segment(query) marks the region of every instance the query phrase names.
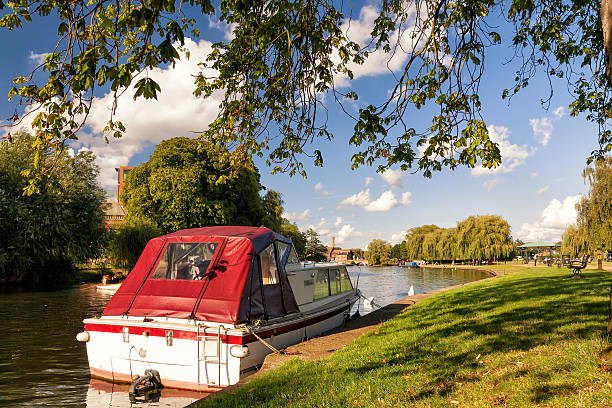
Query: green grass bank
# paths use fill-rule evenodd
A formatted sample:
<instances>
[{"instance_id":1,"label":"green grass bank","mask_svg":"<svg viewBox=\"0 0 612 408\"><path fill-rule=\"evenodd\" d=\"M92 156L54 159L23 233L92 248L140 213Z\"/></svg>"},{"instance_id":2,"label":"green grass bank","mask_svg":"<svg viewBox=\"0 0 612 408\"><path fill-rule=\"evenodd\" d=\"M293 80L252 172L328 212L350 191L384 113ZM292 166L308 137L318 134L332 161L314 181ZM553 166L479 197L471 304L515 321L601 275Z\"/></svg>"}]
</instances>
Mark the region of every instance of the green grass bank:
<instances>
[{"instance_id":1,"label":"green grass bank","mask_svg":"<svg viewBox=\"0 0 612 408\"><path fill-rule=\"evenodd\" d=\"M296 359L255 379L236 391L203 401L197 406L234 407L348 407L352 406L429 407L528 407L535 406L558 407L612 407L612 373L601 368L600 352L611 344L605 333L609 310L610 272L586 270L581 278L572 277L568 269L500 265L493 268L503 275L498 278L441 293L420 302L324 360L304 362Z\"/></svg>"}]
</instances>

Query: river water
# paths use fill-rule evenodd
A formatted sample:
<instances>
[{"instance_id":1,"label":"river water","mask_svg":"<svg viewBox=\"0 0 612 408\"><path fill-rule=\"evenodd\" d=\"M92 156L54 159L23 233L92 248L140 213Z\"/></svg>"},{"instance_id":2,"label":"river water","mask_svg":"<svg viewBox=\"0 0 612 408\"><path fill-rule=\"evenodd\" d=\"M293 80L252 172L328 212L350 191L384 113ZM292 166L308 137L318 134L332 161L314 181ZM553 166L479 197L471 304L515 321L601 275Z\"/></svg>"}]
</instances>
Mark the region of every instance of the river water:
<instances>
[{"instance_id":1,"label":"river water","mask_svg":"<svg viewBox=\"0 0 612 408\"><path fill-rule=\"evenodd\" d=\"M75 340L75 334L83 330L82 319L100 314L111 295L96 290L95 284L85 284L62 290L45 292L0 293L0 406L13 407L130 407L126 386L113 385L103 381L90 380L85 346ZM366 296L374 298L374 304L385 305L406 296L411 285L419 293L484 278L484 272L471 270L414 269L395 267L351 267L350 272L354 285L359 278L359 287ZM164 389L160 401L153 403L137 404L138 407L181 407L205 396L201 393ZM371 310L370 304L360 306L362 314Z\"/></svg>"}]
</instances>

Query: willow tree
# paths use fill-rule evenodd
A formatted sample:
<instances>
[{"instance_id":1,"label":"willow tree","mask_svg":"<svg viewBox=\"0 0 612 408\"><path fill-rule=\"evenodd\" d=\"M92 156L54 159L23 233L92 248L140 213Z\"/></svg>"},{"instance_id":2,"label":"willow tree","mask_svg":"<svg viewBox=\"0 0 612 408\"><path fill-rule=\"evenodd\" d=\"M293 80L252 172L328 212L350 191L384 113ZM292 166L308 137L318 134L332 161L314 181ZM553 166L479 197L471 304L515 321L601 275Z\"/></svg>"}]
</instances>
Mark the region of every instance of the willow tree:
<instances>
[{"instance_id":1,"label":"willow tree","mask_svg":"<svg viewBox=\"0 0 612 408\"><path fill-rule=\"evenodd\" d=\"M264 156L273 171L305 174L302 159L311 156L315 165L323 166L324 154L309 144L316 139L329 140L335 136L327 122L331 103L344 110L354 125L348 144L353 145L352 167L377 164L380 171L392 166L420 169L426 177L441 169L481 165L489 169L501 163L499 147L490 139L479 93L485 69L495 70L509 61L517 71L513 80L499 82L501 98L511 98L540 74L551 81L542 98L546 107L551 98L556 77L566 79L572 100L569 106L572 116L583 114L601 128L590 158L600 157L612 149L612 134L607 128L612 110L610 84L605 67L604 32L609 41L609 14L603 6L606 25L603 31L598 0L389 0L381 2L368 39L351 38L352 3L339 0L262 0L213 2L209 0L174 0L92 1L20 0L0 3L0 27L11 31L45 18L57 22L57 43L37 69L16 78L8 96L24 104L37 132L35 165L37 172L30 191L36 190L36 181L45 176L41 156L48 146L60 148L74 137L87 122L91 104L100 88L113 96L105 136L121 137L127 129L114 117L121 97L130 88L135 98L155 99L167 84L158 84L150 75L152 68L175 65L186 36L199 36L197 15L213 15L232 29L232 38L215 43L194 83L194 98L222 94L218 116L200 136L203 143L222 152L233 163L248 161L253 154ZM393 70L394 80L389 89L382 89L375 103L363 104L355 111L344 105L359 99L358 88L340 83L352 80L359 66L372 57L405 61ZM493 45L508 47L507 58L486 59ZM24 117L16 110L6 125L19 126ZM424 110L431 120L411 120L417 110Z\"/></svg>"},{"instance_id":2,"label":"willow tree","mask_svg":"<svg viewBox=\"0 0 612 408\"><path fill-rule=\"evenodd\" d=\"M424 235L422 245L423 259L430 260L441 260L442 258L440 251L438 246L442 238L443 229L438 229Z\"/></svg>"},{"instance_id":3,"label":"willow tree","mask_svg":"<svg viewBox=\"0 0 612 408\"><path fill-rule=\"evenodd\" d=\"M457 224L457 250L459 258L470 259L484 260L496 258L509 258L515 248L510 233L510 226L502 217L494 215L488 215L484 216L471 216Z\"/></svg>"},{"instance_id":4,"label":"willow tree","mask_svg":"<svg viewBox=\"0 0 612 408\"><path fill-rule=\"evenodd\" d=\"M425 225L409 229L406 233L405 247L406 247L407 258L412 259L428 259L424 249L423 245L425 238L428 234L433 233L441 229L440 227L433 225Z\"/></svg>"},{"instance_id":5,"label":"willow tree","mask_svg":"<svg viewBox=\"0 0 612 408\"><path fill-rule=\"evenodd\" d=\"M563 254L567 254L575 258L583 255L589 252L589 248L588 239L587 233L584 228L579 228L571 224L564 233L562 238L562 242L561 249Z\"/></svg>"},{"instance_id":6,"label":"willow tree","mask_svg":"<svg viewBox=\"0 0 612 408\"><path fill-rule=\"evenodd\" d=\"M454 262L457 256L457 245L456 228L447 228L442 231L440 235L440 239L437 245L437 251L439 255L439 260L451 260Z\"/></svg>"},{"instance_id":7,"label":"willow tree","mask_svg":"<svg viewBox=\"0 0 612 408\"><path fill-rule=\"evenodd\" d=\"M582 235L586 235L588 246L590 250L612 250L612 157L606 157L606 159L595 163L584 171L583 175L590 188L588 194L580 200L576 207L578 214L577 221L578 227Z\"/></svg>"}]
</instances>

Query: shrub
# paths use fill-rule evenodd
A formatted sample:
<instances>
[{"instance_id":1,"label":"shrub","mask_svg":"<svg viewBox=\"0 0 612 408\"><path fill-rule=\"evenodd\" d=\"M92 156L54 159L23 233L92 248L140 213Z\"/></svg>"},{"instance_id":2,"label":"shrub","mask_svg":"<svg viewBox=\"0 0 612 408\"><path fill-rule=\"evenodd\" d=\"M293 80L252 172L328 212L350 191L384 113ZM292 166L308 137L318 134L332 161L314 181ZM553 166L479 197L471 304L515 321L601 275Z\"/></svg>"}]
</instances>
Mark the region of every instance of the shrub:
<instances>
[{"instance_id":1,"label":"shrub","mask_svg":"<svg viewBox=\"0 0 612 408\"><path fill-rule=\"evenodd\" d=\"M119 224L111 230L106 253L107 258L112 265L119 268L123 268L129 271L133 268L147 243L151 239L161 235L162 232L154 222L144 217L134 216L128 216L124 224Z\"/></svg>"}]
</instances>

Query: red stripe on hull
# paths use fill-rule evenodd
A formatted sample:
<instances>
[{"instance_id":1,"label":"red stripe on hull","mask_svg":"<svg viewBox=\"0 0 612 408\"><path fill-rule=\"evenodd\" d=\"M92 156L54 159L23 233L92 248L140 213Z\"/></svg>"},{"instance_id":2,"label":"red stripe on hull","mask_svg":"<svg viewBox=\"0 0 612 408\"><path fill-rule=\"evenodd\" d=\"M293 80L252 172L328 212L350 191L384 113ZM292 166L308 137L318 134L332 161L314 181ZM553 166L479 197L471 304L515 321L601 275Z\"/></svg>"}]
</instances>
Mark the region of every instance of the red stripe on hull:
<instances>
[{"instance_id":1,"label":"red stripe on hull","mask_svg":"<svg viewBox=\"0 0 612 408\"><path fill-rule=\"evenodd\" d=\"M215 387L204 384L166 379L162 378L162 384L164 387L189 390L212 392L219 391L222 387ZM132 379L129 374L123 373L115 373L98 368L90 367L90 373L92 377L120 383L122 382L127 383L131 383Z\"/></svg>"},{"instance_id":2,"label":"red stripe on hull","mask_svg":"<svg viewBox=\"0 0 612 408\"><path fill-rule=\"evenodd\" d=\"M108 324L86 323L85 330L93 332L122 333L123 327L129 327L129 335L142 335L147 331L149 336L158 337L165 337L166 330L172 330L174 339L179 339L196 340L196 332L192 331L142 327L138 326L128 326ZM274 328L257 332L258 336L265 339L283 334L321 322L334 316L348 311L350 307L346 306L311 318L299 321ZM243 345L257 341L256 337L250 334L241 336L229 335L221 334L222 343ZM217 337L219 333L207 333L207 336Z\"/></svg>"}]
</instances>

